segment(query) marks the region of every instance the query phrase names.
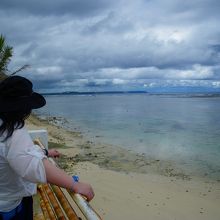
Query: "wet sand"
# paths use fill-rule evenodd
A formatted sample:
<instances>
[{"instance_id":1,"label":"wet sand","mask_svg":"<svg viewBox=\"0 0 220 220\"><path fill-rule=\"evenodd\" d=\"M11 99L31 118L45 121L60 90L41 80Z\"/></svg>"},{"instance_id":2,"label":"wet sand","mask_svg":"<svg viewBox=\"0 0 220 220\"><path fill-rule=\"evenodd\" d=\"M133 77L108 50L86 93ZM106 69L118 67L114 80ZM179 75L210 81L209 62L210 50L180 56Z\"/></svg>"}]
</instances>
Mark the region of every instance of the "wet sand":
<instances>
[{"instance_id":1,"label":"wet sand","mask_svg":"<svg viewBox=\"0 0 220 220\"><path fill-rule=\"evenodd\" d=\"M62 155L58 162L61 167L71 174L78 174L82 181L91 183L95 191L96 195L91 204L105 220L116 219L157 219L169 220L174 219L183 220L210 219L215 220L219 219L220 213L219 205L220 203L220 180L212 180L204 178L199 178L191 176L176 168L168 161L163 161L149 158L144 154L138 154L113 146L100 143L94 143L85 137L79 132L68 131L60 126L59 118L53 117L42 120L32 115L28 120L27 125L28 129L47 129L49 136L49 148L55 147L58 148Z\"/></svg>"}]
</instances>

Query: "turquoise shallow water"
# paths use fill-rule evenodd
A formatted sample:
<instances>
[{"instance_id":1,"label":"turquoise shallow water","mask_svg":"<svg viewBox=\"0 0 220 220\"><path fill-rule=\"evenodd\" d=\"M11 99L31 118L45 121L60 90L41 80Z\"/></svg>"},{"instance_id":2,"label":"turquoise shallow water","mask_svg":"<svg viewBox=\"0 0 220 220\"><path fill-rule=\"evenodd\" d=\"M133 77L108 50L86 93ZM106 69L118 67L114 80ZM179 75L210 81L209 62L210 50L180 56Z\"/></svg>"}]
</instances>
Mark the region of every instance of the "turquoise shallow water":
<instances>
[{"instance_id":1,"label":"turquoise shallow water","mask_svg":"<svg viewBox=\"0 0 220 220\"><path fill-rule=\"evenodd\" d=\"M77 129L81 131L92 140L120 146L138 153L144 153L148 156L158 159L173 161L176 165L193 174L204 175L220 179L220 97L197 97L189 95L160 95L138 94L121 94L105 95L103 94L94 96L90 95L66 95L46 96L47 102L47 106L37 111L38 114L45 116L58 116L66 118L69 123L64 125L72 129Z\"/></svg>"}]
</instances>

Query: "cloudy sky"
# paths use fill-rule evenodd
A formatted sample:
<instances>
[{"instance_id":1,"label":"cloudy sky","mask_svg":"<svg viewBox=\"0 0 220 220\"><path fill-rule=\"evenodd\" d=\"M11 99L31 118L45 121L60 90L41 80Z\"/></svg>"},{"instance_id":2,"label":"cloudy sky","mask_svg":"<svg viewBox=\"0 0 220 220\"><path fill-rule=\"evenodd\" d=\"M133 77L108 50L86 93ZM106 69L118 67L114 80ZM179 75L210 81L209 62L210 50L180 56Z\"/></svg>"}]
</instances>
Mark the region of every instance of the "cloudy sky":
<instances>
[{"instance_id":1,"label":"cloudy sky","mask_svg":"<svg viewBox=\"0 0 220 220\"><path fill-rule=\"evenodd\" d=\"M1 0L0 7L0 32L5 36L7 41L14 49L14 57L9 67L12 71L25 64L30 64L30 68L20 74L33 80L36 88L41 91L90 91L123 90L170 91L189 91L193 90L204 91L220 91L220 0L214 0L93 0L13 0Z\"/></svg>"}]
</instances>

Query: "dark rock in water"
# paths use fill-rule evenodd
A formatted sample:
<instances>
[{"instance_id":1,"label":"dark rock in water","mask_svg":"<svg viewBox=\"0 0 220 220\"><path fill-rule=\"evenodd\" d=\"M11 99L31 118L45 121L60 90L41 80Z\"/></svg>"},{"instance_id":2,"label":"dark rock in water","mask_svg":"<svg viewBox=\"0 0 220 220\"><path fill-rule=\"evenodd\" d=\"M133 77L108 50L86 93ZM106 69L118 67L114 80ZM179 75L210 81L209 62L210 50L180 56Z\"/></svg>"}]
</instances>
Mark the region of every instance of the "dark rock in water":
<instances>
[{"instance_id":1,"label":"dark rock in water","mask_svg":"<svg viewBox=\"0 0 220 220\"><path fill-rule=\"evenodd\" d=\"M176 123L172 125L172 130L184 130L185 129L183 125L179 123Z\"/></svg>"}]
</instances>

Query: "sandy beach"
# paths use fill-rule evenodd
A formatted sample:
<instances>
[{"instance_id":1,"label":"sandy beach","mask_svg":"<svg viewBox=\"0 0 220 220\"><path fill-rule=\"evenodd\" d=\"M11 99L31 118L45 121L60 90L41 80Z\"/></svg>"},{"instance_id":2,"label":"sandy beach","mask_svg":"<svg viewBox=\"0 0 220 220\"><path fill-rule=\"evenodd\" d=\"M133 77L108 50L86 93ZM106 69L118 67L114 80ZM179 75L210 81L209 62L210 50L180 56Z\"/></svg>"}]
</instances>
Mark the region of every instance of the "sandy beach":
<instances>
[{"instance_id":1,"label":"sandy beach","mask_svg":"<svg viewBox=\"0 0 220 220\"><path fill-rule=\"evenodd\" d=\"M179 170L173 168L169 161L162 161L147 158L145 154L138 154L119 148L100 143L94 143L82 136L81 132L75 132L66 130L56 124L57 117L49 118L43 120L31 115L27 122L28 129L47 129L49 136L49 148L53 147L58 148L62 155L58 162L69 174L78 174L83 182L88 182L93 186L96 196L90 203L105 220L133 219L140 220L144 219L167 220L219 220L220 216L220 180L212 180L190 176Z\"/></svg>"}]
</instances>

